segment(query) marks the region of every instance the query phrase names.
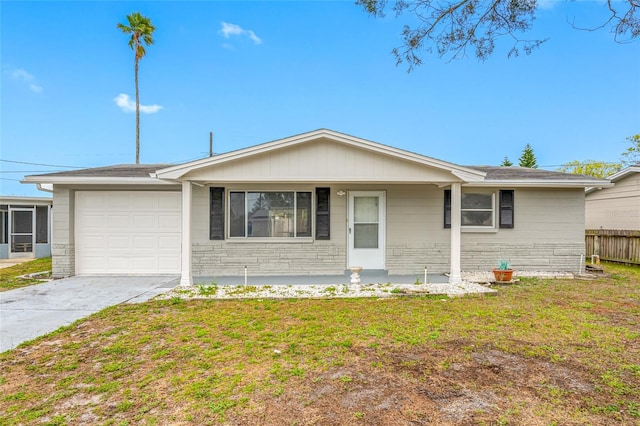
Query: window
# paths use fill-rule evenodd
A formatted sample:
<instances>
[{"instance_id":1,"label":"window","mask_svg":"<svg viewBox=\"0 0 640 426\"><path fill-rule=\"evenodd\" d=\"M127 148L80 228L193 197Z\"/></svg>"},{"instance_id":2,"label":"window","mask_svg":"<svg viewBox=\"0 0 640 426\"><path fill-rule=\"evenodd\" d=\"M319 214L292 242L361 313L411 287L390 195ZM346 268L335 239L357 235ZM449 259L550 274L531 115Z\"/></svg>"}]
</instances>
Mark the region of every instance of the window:
<instances>
[{"instance_id":1,"label":"window","mask_svg":"<svg viewBox=\"0 0 640 426\"><path fill-rule=\"evenodd\" d=\"M48 239L49 215L49 210L48 206L36 206L36 243L48 243Z\"/></svg>"},{"instance_id":2,"label":"window","mask_svg":"<svg viewBox=\"0 0 640 426\"><path fill-rule=\"evenodd\" d=\"M461 225L464 227L494 227L494 194L476 193L463 193L461 197Z\"/></svg>"},{"instance_id":3,"label":"window","mask_svg":"<svg viewBox=\"0 0 640 426\"><path fill-rule=\"evenodd\" d=\"M236 238L240 237L253 238L283 238L312 237L312 226L311 219L312 209L311 192L249 191L230 191L229 196L229 237Z\"/></svg>"},{"instance_id":4,"label":"window","mask_svg":"<svg viewBox=\"0 0 640 426\"><path fill-rule=\"evenodd\" d=\"M496 193L470 192L463 192L461 198L461 226L468 228L495 228L495 204ZM499 228L514 228L514 190L499 190ZM444 228L451 228L451 190L444 190Z\"/></svg>"},{"instance_id":5,"label":"window","mask_svg":"<svg viewBox=\"0 0 640 426\"><path fill-rule=\"evenodd\" d=\"M0 205L0 244L8 244L8 205Z\"/></svg>"}]
</instances>

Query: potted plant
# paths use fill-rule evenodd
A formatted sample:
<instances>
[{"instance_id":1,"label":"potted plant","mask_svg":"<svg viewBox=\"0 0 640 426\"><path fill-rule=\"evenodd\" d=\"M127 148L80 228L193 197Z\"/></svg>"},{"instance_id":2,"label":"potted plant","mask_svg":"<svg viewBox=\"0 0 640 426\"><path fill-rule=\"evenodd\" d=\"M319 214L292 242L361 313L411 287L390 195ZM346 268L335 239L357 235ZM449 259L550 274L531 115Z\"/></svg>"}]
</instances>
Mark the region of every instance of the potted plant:
<instances>
[{"instance_id":1,"label":"potted plant","mask_svg":"<svg viewBox=\"0 0 640 426\"><path fill-rule=\"evenodd\" d=\"M498 268L492 269L496 282L509 282L512 280L513 270L508 260L500 260L498 264Z\"/></svg>"}]
</instances>

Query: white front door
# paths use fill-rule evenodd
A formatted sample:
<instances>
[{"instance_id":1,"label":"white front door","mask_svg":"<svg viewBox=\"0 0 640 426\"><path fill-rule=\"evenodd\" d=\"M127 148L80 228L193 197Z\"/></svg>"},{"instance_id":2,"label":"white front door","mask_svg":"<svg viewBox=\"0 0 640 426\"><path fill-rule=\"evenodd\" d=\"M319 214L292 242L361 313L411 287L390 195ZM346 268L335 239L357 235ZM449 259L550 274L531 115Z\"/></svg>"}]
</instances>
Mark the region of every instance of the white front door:
<instances>
[{"instance_id":1,"label":"white front door","mask_svg":"<svg viewBox=\"0 0 640 426\"><path fill-rule=\"evenodd\" d=\"M348 220L348 267L359 266L365 269L385 269L385 191L351 191L349 195Z\"/></svg>"}]
</instances>

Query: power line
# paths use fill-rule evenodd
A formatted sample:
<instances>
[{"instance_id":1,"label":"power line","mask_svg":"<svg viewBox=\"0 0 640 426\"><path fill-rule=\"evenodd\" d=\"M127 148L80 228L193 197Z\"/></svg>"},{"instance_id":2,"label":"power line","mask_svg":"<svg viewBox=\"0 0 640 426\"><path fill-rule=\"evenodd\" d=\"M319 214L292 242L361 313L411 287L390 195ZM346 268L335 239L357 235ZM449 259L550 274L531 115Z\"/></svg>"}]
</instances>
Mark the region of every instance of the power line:
<instances>
[{"instance_id":1,"label":"power line","mask_svg":"<svg viewBox=\"0 0 640 426\"><path fill-rule=\"evenodd\" d=\"M83 168L87 168L85 167L79 166L57 165L38 163L27 162L11 160L0 159L1 162L13 163L18 164L32 165L39 166L52 167L71 168L76 169Z\"/></svg>"},{"instance_id":2,"label":"power line","mask_svg":"<svg viewBox=\"0 0 640 426\"><path fill-rule=\"evenodd\" d=\"M0 170L0 173L49 173L52 171L48 170L13 170L9 171L5 170Z\"/></svg>"}]
</instances>

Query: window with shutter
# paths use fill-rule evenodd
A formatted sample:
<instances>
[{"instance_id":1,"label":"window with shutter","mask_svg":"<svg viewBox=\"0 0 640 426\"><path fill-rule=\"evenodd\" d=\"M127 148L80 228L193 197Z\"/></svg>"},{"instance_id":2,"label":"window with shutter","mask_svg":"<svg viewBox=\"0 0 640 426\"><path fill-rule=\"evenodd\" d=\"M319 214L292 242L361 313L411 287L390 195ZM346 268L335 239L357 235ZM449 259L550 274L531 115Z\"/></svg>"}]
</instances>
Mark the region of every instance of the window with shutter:
<instances>
[{"instance_id":1,"label":"window with shutter","mask_svg":"<svg viewBox=\"0 0 640 426\"><path fill-rule=\"evenodd\" d=\"M316 188L316 227L315 232L317 240L330 240L330 188Z\"/></svg>"},{"instance_id":2,"label":"window with shutter","mask_svg":"<svg viewBox=\"0 0 640 426\"><path fill-rule=\"evenodd\" d=\"M210 187L210 240L224 240L224 195L225 189L217 187Z\"/></svg>"},{"instance_id":3,"label":"window with shutter","mask_svg":"<svg viewBox=\"0 0 640 426\"><path fill-rule=\"evenodd\" d=\"M514 190L500 190L499 211L499 228L514 228Z\"/></svg>"}]
</instances>

